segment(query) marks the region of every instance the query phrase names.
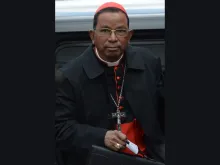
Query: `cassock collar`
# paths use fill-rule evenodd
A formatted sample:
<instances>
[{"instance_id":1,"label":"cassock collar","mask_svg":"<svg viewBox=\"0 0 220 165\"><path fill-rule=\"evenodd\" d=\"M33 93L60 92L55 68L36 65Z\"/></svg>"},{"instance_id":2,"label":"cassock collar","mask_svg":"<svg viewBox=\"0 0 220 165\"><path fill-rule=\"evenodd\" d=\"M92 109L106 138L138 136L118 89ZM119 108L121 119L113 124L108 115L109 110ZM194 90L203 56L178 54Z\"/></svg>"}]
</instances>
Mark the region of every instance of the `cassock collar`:
<instances>
[{"instance_id":1,"label":"cassock collar","mask_svg":"<svg viewBox=\"0 0 220 165\"><path fill-rule=\"evenodd\" d=\"M98 59L104 63L109 67L118 66L116 65L120 64L121 59L123 58L124 54L122 54L122 55L118 61L114 62L108 62L102 59L101 58L99 55L98 50L97 52L97 48L94 47L95 53Z\"/></svg>"},{"instance_id":2,"label":"cassock collar","mask_svg":"<svg viewBox=\"0 0 220 165\"><path fill-rule=\"evenodd\" d=\"M92 46L89 46L85 51L83 54L83 55L85 58L85 60L83 64L83 67L87 75L90 79L96 78L97 77L103 73L104 73L104 69L103 65L99 62L97 57L96 56ZM142 58L141 54L136 53L136 51L133 51L131 46L128 46L126 50L124 55L125 55L127 66L128 69L143 70L145 69L144 61Z\"/></svg>"}]
</instances>

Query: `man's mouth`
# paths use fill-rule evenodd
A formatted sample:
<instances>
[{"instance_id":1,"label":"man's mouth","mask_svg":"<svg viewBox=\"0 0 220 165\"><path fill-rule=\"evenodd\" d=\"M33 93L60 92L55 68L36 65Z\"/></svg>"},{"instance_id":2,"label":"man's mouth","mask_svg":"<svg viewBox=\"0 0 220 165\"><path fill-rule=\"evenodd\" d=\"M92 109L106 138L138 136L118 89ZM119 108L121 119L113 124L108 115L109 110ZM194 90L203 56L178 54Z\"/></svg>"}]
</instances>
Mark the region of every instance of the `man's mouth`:
<instances>
[{"instance_id":1,"label":"man's mouth","mask_svg":"<svg viewBox=\"0 0 220 165\"><path fill-rule=\"evenodd\" d=\"M107 49L111 51L115 51L119 49L118 47L107 47Z\"/></svg>"}]
</instances>

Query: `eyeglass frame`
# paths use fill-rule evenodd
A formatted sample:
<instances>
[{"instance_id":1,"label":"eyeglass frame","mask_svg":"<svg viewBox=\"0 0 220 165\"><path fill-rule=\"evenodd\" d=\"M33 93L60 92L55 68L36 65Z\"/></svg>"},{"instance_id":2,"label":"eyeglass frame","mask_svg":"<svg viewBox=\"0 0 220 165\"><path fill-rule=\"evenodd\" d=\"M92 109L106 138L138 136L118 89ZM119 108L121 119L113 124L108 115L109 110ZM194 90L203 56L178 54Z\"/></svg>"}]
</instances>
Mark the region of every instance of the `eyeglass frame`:
<instances>
[{"instance_id":1,"label":"eyeglass frame","mask_svg":"<svg viewBox=\"0 0 220 165\"><path fill-rule=\"evenodd\" d=\"M113 31L114 33L116 35L114 36L121 37L126 37L130 31L133 31L130 29L116 29L104 28L100 28L96 29L96 28L92 30L95 31L99 36L103 36L110 37ZM101 29L107 29L111 31L108 35L99 35L101 34L96 31ZM116 33L115 32L117 32L117 30L126 30L126 35L121 36L123 35L119 35Z\"/></svg>"}]
</instances>

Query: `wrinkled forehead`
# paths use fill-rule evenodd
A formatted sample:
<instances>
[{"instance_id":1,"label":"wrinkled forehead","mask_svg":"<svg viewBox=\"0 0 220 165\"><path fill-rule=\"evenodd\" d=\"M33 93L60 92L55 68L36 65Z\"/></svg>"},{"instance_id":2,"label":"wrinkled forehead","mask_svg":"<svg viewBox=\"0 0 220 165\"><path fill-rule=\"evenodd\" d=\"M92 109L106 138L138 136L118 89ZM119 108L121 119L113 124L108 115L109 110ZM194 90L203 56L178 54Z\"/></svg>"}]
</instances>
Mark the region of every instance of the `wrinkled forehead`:
<instances>
[{"instance_id":1,"label":"wrinkled forehead","mask_svg":"<svg viewBox=\"0 0 220 165\"><path fill-rule=\"evenodd\" d=\"M122 12L118 11L120 12L105 12L101 13L98 17L97 24L97 28L109 28L113 29L122 28L128 28L128 27L127 23L128 24L127 20L128 22L126 15Z\"/></svg>"}]
</instances>

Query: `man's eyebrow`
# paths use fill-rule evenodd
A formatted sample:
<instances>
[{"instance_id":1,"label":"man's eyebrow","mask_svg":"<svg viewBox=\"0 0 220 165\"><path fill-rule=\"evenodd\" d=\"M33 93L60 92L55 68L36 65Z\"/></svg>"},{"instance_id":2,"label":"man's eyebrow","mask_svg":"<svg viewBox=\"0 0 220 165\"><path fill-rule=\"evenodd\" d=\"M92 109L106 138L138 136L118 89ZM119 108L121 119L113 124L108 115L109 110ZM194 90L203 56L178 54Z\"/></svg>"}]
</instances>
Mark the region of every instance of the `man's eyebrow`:
<instances>
[{"instance_id":1,"label":"man's eyebrow","mask_svg":"<svg viewBox=\"0 0 220 165\"><path fill-rule=\"evenodd\" d=\"M117 29L127 29L127 27L123 25L120 25L115 28ZM107 25L101 25L101 28L107 28L112 29Z\"/></svg>"},{"instance_id":2,"label":"man's eyebrow","mask_svg":"<svg viewBox=\"0 0 220 165\"><path fill-rule=\"evenodd\" d=\"M127 27L123 25L119 26L115 29L127 29Z\"/></svg>"},{"instance_id":3,"label":"man's eyebrow","mask_svg":"<svg viewBox=\"0 0 220 165\"><path fill-rule=\"evenodd\" d=\"M101 25L101 28L109 28L109 29L111 28L107 25Z\"/></svg>"}]
</instances>

